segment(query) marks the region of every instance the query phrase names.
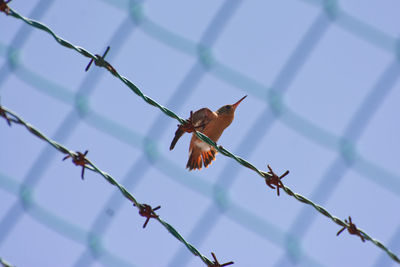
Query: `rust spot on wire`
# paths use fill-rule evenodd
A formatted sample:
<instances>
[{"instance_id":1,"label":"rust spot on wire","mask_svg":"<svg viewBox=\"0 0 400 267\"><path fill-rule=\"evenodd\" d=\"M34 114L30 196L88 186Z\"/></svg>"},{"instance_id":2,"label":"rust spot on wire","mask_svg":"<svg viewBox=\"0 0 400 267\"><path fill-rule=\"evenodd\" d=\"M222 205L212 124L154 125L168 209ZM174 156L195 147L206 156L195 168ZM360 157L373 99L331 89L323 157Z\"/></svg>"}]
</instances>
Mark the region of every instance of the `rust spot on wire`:
<instances>
[{"instance_id":1,"label":"rust spot on wire","mask_svg":"<svg viewBox=\"0 0 400 267\"><path fill-rule=\"evenodd\" d=\"M345 221L345 222L349 224L348 226L344 226L341 230L338 231L337 236L340 234L347 228L347 229L350 234L359 236L364 243L365 241L365 240L363 236L359 230L358 230L356 226L352 221L351 217L349 215L349 220L348 222L346 218Z\"/></svg>"},{"instance_id":2,"label":"rust spot on wire","mask_svg":"<svg viewBox=\"0 0 400 267\"><path fill-rule=\"evenodd\" d=\"M273 189L277 189L277 194L279 197L280 193L279 188L283 188L284 186L282 182L281 181L289 172L288 170L283 174L280 176L276 175L270 166L269 164L268 166L269 172L272 176L273 177L266 178L265 181L268 186ZM276 187L276 188L274 187L275 185Z\"/></svg>"},{"instance_id":3,"label":"rust spot on wire","mask_svg":"<svg viewBox=\"0 0 400 267\"><path fill-rule=\"evenodd\" d=\"M12 0L3 1L5 0L0 0L0 11L6 13L8 15L9 15L10 9L7 4Z\"/></svg>"},{"instance_id":4,"label":"rust spot on wire","mask_svg":"<svg viewBox=\"0 0 400 267\"><path fill-rule=\"evenodd\" d=\"M84 179L84 175L85 165L87 162L86 156L88 152L88 150L87 149L84 153L78 152L76 152L76 154L72 156L70 155L65 156L63 159L64 160L68 159L68 158L72 157L72 161L75 165L80 166L82 166L81 176L82 180Z\"/></svg>"},{"instance_id":5,"label":"rust spot on wire","mask_svg":"<svg viewBox=\"0 0 400 267\"><path fill-rule=\"evenodd\" d=\"M232 261L222 264L219 263L214 253L212 251L211 253L214 259L214 262L210 265L207 266L210 267L221 267L231 265L235 263Z\"/></svg>"}]
</instances>

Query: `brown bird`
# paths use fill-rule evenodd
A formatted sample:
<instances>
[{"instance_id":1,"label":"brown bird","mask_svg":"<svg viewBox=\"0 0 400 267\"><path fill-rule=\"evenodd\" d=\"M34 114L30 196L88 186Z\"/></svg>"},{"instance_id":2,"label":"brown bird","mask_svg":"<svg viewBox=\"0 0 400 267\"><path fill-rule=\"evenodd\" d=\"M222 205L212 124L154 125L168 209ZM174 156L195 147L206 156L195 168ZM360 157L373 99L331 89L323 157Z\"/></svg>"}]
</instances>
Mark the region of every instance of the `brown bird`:
<instances>
[{"instance_id":1,"label":"brown bird","mask_svg":"<svg viewBox=\"0 0 400 267\"><path fill-rule=\"evenodd\" d=\"M234 118L234 114L237 107L240 103L243 100L248 96L246 95L234 104L230 105L226 105L214 112L207 108L203 108L193 113L192 112L190 117L185 125L179 125L174 138L170 146L170 150L172 150L180 137L186 132L193 132L189 148L189 159L186 166L189 170L196 169L201 169L204 162L204 167L208 167L214 159L217 152L215 148L207 144L199 139L194 132L194 130L201 132L215 142L217 142L223 132L232 122Z\"/></svg>"}]
</instances>

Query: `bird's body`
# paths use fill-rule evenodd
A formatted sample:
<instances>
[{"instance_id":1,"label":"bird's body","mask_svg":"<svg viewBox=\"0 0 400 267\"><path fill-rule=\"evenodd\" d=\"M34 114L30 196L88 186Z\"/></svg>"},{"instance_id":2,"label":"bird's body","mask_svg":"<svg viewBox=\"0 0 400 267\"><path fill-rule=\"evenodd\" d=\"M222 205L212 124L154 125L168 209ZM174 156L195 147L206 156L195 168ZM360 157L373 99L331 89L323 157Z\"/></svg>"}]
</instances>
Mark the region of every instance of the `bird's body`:
<instances>
[{"instance_id":1,"label":"bird's body","mask_svg":"<svg viewBox=\"0 0 400 267\"><path fill-rule=\"evenodd\" d=\"M246 96L245 96L233 105L226 105L214 112L207 108L203 108L193 113L188 121L195 130L204 134L216 143L223 132L233 121L236 108L239 104ZM215 148L202 141L193 132L189 148L189 159L186 166L189 170L196 169L202 169L203 163L206 168L214 160L217 152ZM192 130L188 131L183 125L179 125L172 142L170 148L171 151L180 137L186 132L192 132Z\"/></svg>"}]
</instances>

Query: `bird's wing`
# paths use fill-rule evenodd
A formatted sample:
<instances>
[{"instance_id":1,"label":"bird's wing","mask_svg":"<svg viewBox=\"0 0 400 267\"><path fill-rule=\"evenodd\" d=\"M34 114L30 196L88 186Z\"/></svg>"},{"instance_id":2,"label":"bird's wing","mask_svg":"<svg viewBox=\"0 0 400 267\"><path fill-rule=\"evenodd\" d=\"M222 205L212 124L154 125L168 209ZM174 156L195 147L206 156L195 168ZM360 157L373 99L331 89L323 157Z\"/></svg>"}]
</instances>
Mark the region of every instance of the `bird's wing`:
<instances>
[{"instance_id":1,"label":"bird's wing","mask_svg":"<svg viewBox=\"0 0 400 267\"><path fill-rule=\"evenodd\" d=\"M203 108L193 113L192 118L192 122L194 127L196 127L196 130L202 132L205 128L209 122L218 117L218 115L214 112L207 108ZM176 144L179 139L185 132L182 125L179 125L177 130L176 130L174 138L171 143L170 148L171 151L174 148Z\"/></svg>"},{"instance_id":2,"label":"bird's wing","mask_svg":"<svg viewBox=\"0 0 400 267\"><path fill-rule=\"evenodd\" d=\"M192 122L194 127L196 127L196 130L202 132L205 128L210 122L218 117L218 115L214 112L207 108L203 108L193 113L192 118Z\"/></svg>"},{"instance_id":3,"label":"bird's wing","mask_svg":"<svg viewBox=\"0 0 400 267\"><path fill-rule=\"evenodd\" d=\"M189 159L186 166L189 170L196 169L201 169L204 162L204 167L208 167L212 162L215 158L217 152L214 147L211 146L202 141L193 133L190 144L189 149ZM206 134L208 129L216 122L215 120L218 116L216 113L206 108L203 108L193 114L193 123L195 127L198 127L197 130ZM217 141L216 139L212 141Z\"/></svg>"}]
</instances>

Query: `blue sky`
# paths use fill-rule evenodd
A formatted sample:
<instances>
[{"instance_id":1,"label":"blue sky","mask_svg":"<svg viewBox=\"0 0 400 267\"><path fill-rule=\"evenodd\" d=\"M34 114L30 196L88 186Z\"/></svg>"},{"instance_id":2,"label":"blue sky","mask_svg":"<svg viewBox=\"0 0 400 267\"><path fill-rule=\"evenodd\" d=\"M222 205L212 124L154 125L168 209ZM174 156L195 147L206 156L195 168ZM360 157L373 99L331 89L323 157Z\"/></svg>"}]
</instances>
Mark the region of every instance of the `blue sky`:
<instances>
[{"instance_id":1,"label":"blue sky","mask_svg":"<svg viewBox=\"0 0 400 267\"><path fill-rule=\"evenodd\" d=\"M350 215L358 227L400 255L400 216L398 210L400 193L399 136L400 59L398 1L371 2L359 1L149 1L107 0L69 1L34 0L27 2L12 1L9 5L19 14L44 23L62 38L95 54L102 54L108 45L112 47L106 57L120 74L128 78L147 95L185 119L190 112L205 107L215 110L248 95L237 109L235 119L217 143L266 171L269 163L278 174L291 170L282 182L294 191L323 206L333 215L343 219ZM88 158L127 188L140 202L162 207L157 214L173 226L204 255L211 259L211 252L215 253L220 262L235 261L235 266L388 266L395 264L381 249L345 232L336 237L340 227L316 211L282 192L279 198L258 175L219 153L210 168L189 172L185 170L190 136L185 134L172 152L168 150L178 122L146 103L106 70L93 65L86 73L87 58L58 44L49 34L29 26L20 20L0 14L0 88L1 104L17 113L49 137L75 151L89 150ZM155 220L142 230L144 220L128 200L98 174L86 170L85 180L80 180L80 169L61 159L65 156L19 126L0 121L0 256L19 266L204 266L200 259L194 256Z\"/></svg>"}]
</instances>

